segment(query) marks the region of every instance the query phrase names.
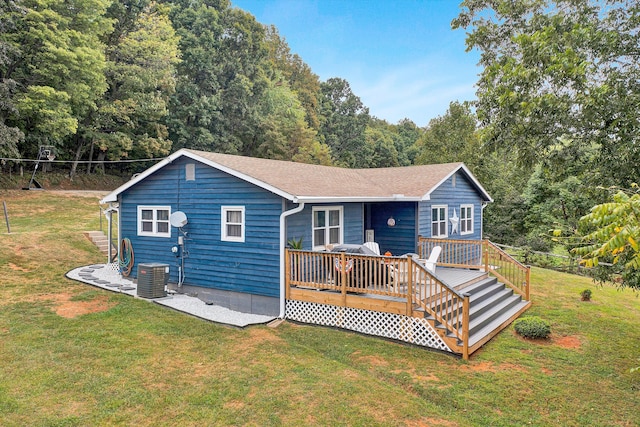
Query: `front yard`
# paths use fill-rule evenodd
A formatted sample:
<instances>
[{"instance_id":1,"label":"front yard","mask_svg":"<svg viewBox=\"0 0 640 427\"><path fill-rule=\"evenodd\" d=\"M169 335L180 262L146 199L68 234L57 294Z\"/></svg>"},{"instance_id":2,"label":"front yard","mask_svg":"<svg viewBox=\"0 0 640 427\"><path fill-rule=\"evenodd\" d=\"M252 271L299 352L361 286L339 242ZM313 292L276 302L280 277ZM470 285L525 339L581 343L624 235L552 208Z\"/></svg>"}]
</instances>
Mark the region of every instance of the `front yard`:
<instances>
[{"instance_id":1,"label":"front yard","mask_svg":"<svg viewBox=\"0 0 640 427\"><path fill-rule=\"evenodd\" d=\"M471 357L469 362L426 349L333 329L287 322L274 329L262 325L241 329L205 322L142 300L93 288L64 278L64 274L74 267L106 261L81 232L99 228L98 197L76 197L36 191L1 191L0 199L7 202L12 234L7 234L3 223L0 240L0 424L8 426L39 425L262 425L342 425L475 426L500 425L634 426L640 424L640 372L631 373L629 369L640 364L640 298L632 292L596 287L586 278L539 269L532 269L532 307L525 315L538 315L552 323L552 338L545 343L521 340L510 326ZM580 292L586 288L593 290L592 302L580 302Z\"/></svg>"}]
</instances>

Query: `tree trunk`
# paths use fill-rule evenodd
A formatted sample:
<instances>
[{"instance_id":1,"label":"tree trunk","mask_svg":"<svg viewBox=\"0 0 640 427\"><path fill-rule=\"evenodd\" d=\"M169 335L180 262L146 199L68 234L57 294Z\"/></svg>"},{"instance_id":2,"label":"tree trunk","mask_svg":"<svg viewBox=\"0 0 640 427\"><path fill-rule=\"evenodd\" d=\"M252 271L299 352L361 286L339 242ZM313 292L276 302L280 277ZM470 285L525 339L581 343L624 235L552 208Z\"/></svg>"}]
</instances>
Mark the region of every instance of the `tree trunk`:
<instances>
[{"instance_id":1,"label":"tree trunk","mask_svg":"<svg viewBox=\"0 0 640 427\"><path fill-rule=\"evenodd\" d=\"M94 143L93 139L92 139L90 147L90 151L88 161L86 174L89 175L91 174L92 161L94 149Z\"/></svg>"},{"instance_id":2,"label":"tree trunk","mask_svg":"<svg viewBox=\"0 0 640 427\"><path fill-rule=\"evenodd\" d=\"M104 161L106 157L106 151L100 150L100 152L98 154L96 163L98 163L97 167L95 168L100 167L101 170L103 175L105 174L105 170Z\"/></svg>"},{"instance_id":3,"label":"tree trunk","mask_svg":"<svg viewBox=\"0 0 640 427\"><path fill-rule=\"evenodd\" d=\"M84 145L83 140L76 135L74 138L77 142L77 148L74 161L73 161L70 173L69 175L71 181L73 179L76 173L77 167L79 163L82 153Z\"/></svg>"}]
</instances>

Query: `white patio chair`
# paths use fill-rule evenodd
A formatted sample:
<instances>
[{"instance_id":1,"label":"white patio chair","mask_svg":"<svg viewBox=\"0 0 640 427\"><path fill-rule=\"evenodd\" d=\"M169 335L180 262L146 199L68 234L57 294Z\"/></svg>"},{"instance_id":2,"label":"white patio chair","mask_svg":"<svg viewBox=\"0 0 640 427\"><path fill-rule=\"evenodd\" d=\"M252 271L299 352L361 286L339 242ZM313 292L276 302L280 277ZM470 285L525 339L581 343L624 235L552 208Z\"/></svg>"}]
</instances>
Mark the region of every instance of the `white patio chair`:
<instances>
[{"instance_id":1,"label":"white patio chair","mask_svg":"<svg viewBox=\"0 0 640 427\"><path fill-rule=\"evenodd\" d=\"M376 255L380 256L381 255L379 245L377 242L366 242L362 245L373 251Z\"/></svg>"},{"instance_id":2,"label":"white patio chair","mask_svg":"<svg viewBox=\"0 0 640 427\"><path fill-rule=\"evenodd\" d=\"M429 256L429 258L423 261L423 264L427 270L431 273L435 273L435 270L438 259L442 250L441 246L435 246L432 250Z\"/></svg>"},{"instance_id":3,"label":"white patio chair","mask_svg":"<svg viewBox=\"0 0 640 427\"><path fill-rule=\"evenodd\" d=\"M387 266L390 272L394 282L397 285L406 285L408 281L408 268L409 264L402 262L396 265L392 264L388 264ZM407 253L409 254L402 255L408 257L412 258L414 262L419 263L418 254ZM416 279L414 276L414 280Z\"/></svg>"}]
</instances>

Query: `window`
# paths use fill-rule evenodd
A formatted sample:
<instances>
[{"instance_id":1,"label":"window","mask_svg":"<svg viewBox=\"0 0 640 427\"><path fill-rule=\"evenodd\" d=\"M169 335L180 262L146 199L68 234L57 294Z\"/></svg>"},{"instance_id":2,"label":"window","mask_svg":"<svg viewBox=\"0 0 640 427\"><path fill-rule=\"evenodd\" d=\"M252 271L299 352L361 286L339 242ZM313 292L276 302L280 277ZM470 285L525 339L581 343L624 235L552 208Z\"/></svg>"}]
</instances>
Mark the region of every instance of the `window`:
<instances>
[{"instance_id":1,"label":"window","mask_svg":"<svg viewBox=\"0 0 640 427\"><path fill-rule=\"evenodd\" d=\"M221 241L240 242L245 242L245 210L244 206L221 206Z\"/></svg>"},{"instance_id":2,"label":"window","mask_svg":"<svg viewBox=\"0 0 640 427\"><path fill-rule=\"evenodd\" d=\"M473 234L473 205L461 205L460 210L460 235L469 234Z\"/></svg>"},{"instance_id":3,"label":"window","mask_svg":"<svg viewBox=\"0 0 640 427\"><path fill-rule=\"evenodd\" d=\"M322 249L329 244L341 244L343 240L343 207L313 207L313 250Z\"/></svg>"},{"instance_id":4,"label":"window","mask_svg":"<svg viewBox=\"0 0 640 427\"><path fill-rule=\"evenodd\" d=\"M447 220L447 206L432 206L432 237L447 237L448 233Z\"/></svg>"},{"instance_id":5,"label":"window","mask_svg":"<svg viewBox=\"0 0 640 427\"><path fill-rule=\"evenodd\" d=\"M171 209L169 206L138 206L138 235L142 236L163 237L171 237L171 232L169 224L169 220Z\"/></svg>"},{"instance_id":6,"label":"window","mask_svg":"<svg viewBox=\"0 0 640 427\"><path fill-rule=\"evenodd\" d=\"M185 166L185 180L188 181L195 181L195 163L187 163Z\"/></svg>"}]
</instances>

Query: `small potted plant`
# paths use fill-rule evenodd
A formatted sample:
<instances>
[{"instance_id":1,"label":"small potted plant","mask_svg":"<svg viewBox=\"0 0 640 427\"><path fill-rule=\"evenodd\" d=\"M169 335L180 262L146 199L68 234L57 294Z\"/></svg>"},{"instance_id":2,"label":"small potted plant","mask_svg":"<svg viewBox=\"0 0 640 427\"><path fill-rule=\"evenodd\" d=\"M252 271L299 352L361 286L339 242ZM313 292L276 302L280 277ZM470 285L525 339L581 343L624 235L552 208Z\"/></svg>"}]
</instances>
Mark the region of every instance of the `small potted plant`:
<instances>
[{"instance_id":1,"label":"small potted plant","mask_svg":"<svg viewBox=\"0 0 640 427\"><path fill-rule=\"evenodd\" d=\"M584 301L589 301L591 300L592 292L590 289L584 289L580 294L581 296L581 300Z\"/></svg>"},{"instance_id":2,"label":"small potted plant","mask_svg":"<svg viewBox=\"0 0 640 427\"><path fill-rule=\"evenodd\" d=\"M289 239L287 243L290 249L299 250L301 250L303 246L302 244L303 240L302 236L301 238L298 239L294 238Z\"/></svg>"}]
</instances>

